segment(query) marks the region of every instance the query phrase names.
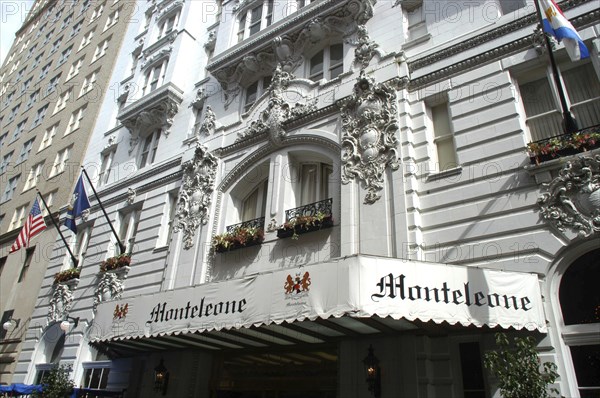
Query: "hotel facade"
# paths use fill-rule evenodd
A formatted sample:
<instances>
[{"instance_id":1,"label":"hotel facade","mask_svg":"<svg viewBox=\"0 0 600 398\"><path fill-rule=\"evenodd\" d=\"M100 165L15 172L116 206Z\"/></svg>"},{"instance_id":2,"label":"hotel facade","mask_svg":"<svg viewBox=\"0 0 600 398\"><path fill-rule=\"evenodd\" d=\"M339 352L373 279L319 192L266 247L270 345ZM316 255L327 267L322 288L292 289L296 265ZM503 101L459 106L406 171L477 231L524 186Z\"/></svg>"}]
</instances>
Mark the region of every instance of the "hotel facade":
<instances>
[{"instance_id":1,"label":"hotel facade","mask_svg":"<svg viewBox=\"0 0 600 398\"><path fill-rule=\"evenodd\" d=\"M568 106L581 126L577 134L563 136L558 93L532 1L347 0L203 1L162 0L136 3L140 19L130 22L111 82L119 88L117 102L104 100L83 162L108 216L87 187L93 207L78 222L78 242L86 247L76 278L55 281L54 274L71 269L63 246L56 241L13 381L36 384L55 363L72 364L75 383L82 387L123 391L130 397L499 397L498 382L483 366L483 353L495 348L494 332L535 337L541 361L556 363L560 377L554 385L564 397L595 397L600 389L597 370L600 347L598 296L600 151L595 141L600 123L600 9L595 1L572 0L559 3L591 51L588 59L571 62L561 44L553 50Z\"/></svg>"}]
</instances>

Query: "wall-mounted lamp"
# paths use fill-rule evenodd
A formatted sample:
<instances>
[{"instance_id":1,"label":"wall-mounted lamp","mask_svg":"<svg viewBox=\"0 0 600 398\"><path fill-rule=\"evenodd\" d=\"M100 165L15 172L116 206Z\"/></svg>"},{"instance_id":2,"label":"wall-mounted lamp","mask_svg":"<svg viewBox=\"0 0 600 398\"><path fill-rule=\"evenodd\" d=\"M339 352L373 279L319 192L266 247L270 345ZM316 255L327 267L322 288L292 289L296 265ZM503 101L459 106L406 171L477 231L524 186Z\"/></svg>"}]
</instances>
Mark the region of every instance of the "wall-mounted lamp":
<instances>
[{"instance_id":1,"label":"wall-mounted lamp","mask_svg":"<svg viewBox=\"0 0 600 398\"><path fill-rule=\"evenodd\" d=\"M368 385L368 389L375 398L381 398L381 371L379 366L379 362L378 358L374 354L372 345L370 345L368 351L368 355L364 358L363 362L365 367L366 376L366 380Z\"/></svg>"},{"instance_id":2,"label":"wall-mounted lamp","mask_svg":"<svg viewBox=\"0 0 600 398\"><path fill-rule=\"evenodd\" d=\"M169 377L169 373L166 367L164 365L162 357L159 364L159 365L155 367L154 372L154 387L155 391L161 391L162 395L166 395L168 385Z\"/></svg>"},{"instance_id":3,"label":"wall-mounted lamp","mask_svg":"<svg viewBox=\"0 0 600 398\"><path fill-rule=\"evenodd\" d=\"M60 323L60 329L66 333L67 333L72 329L73 329L77 327L79 322L79 317L76 318L68 316ZM72 323L68 320L72 320L73 322Z\"/></svg>"},{"instance_id":4,"label":"wall-mounted lamp","mask_svg":"<svg viewBox=\"0 0 600 398\"><path fill-rule=\"evenodd\" d=\"M10 318L5 322L2 324L2 328L7 331L13 330L15 328L19 325L20 321L19 319Z\"/></svg>"}]
</instances>

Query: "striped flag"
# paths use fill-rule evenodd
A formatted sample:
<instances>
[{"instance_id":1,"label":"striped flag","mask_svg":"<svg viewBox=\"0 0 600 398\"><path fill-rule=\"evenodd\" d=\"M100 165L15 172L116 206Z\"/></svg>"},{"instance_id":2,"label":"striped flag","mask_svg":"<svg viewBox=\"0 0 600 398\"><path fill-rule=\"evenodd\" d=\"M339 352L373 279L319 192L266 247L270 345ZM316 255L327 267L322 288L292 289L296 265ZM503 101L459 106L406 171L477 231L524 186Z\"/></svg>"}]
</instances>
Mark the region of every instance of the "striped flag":
<instances>
[{"instance_id":1,"label":"striped flag","mask_svg":"<svg viewBox=\"0 0 600 398\"><path fill-rule=\"evenodd\" d=\"M17 238L11 247L9 253L15 252L16 251L23 247L28 247L31 238L46 229L46 225L37 199L36 197L32 208Z\"/></svg>"},{"instance_id":2,"label":"striped flag","mask_svg":"<svg viewBox=\"0 0 600 398\"><path fill-rule=\"evenodd\" d=\"M565 16L554 0L540 0L540 4L542 8L542 16L543 28L545 32L553 36L558 42L562 41L568 54L572 61L577 61L585 58L589 58L589 52L582 39L571 23Z\"/></svg>"}]
</instances>

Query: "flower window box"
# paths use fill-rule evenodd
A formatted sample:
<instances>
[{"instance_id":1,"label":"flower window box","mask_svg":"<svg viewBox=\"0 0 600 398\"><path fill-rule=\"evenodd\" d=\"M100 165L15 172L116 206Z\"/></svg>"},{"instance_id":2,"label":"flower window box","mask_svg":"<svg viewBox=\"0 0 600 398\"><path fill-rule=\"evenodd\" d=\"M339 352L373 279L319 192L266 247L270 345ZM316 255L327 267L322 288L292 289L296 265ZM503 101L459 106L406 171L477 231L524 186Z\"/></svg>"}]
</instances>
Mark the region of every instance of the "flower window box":
<instances>
[{"instance_id":1,"label":"flower window box","mask_svg":"<svg viewBox=\"0 0 600 398\"><path fill-rule=\"evenodd\" d=\"M264 240L264 218L265 217L230 226L227 227L227 232L213 237L212 242L212 247L215 252L221 253L262 244Z\"/></svg>"},{"instance_id":2,"label":"flower window box","mask_svg":"<svg viewBox=\"0 0 600 398\"><path fill-rule=\"evenodd\" d=\"M81 268L72 268L59 272L54 275L54 284L65 283L79 279L80 276Z\"/></svg>"},{"instance_id":3,"label":"flower window box","mask_svg":"<svg viewBox=\"0 0 600 398\"><path fill-rule=\"evenodd\" d=\"M573 155L595 149L600 147L600 126L585 129L573 134L564 135L529 143L527 145L527 149L531 164L539 164L543 162L551 160L555 158Z\"/></svg>"},{"instance_id":4,"label":"flower window box","mask_svg":"<svg viewBox=\"0 0 600 398\"><path fill-rule=\"evenodd\" d=\"M286 222L277 229L277 238L283 238L292 237L292 239L297 239L298 235L323 229L332 227L334 223L332 215L332 199L330 198L322 201L313 203L286 211Z\"/></svg>"},{"instance_id":5,"label":"flower window box","mask_svg":"<svg viewBox=\"0 0 600 398\"><path fill-rule=\"evenodd\" d=\"M103 261L100 266L100 272L116 271L122 269L128 269L131 264L131 256L127 254L120 254L122 255L115 256Z\"/></svg>"}]
</instances>

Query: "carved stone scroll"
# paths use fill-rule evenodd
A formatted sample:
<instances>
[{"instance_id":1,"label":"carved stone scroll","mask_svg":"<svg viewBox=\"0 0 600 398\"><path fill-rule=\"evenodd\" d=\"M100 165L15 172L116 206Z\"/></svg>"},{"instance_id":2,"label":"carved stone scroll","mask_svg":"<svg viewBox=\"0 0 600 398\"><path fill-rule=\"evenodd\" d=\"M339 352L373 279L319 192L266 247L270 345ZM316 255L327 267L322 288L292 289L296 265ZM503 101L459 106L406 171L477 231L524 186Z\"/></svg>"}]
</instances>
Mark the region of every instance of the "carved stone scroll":
<instances>
[{"instance_id":1,"label":"carved stone scroll","mask_svg":"<svg viewBox=\"0 0 600 398\"><path fill-rule=\"evenodd\" d=\"M368 192L364 200L364 204L374 204L380 197L378 191L382 190L384 173L386 169L397 170L399 166L397 149L399 144L396 135L398 128L397 121L396 88L390 83L375 83L374 79L366 75L362 70L353 89L353 94L347 98L337 103L341 110L343 135L342 142L342 172L341 177L342 183L346 184L353 179L362 180Z\"/></svg>"},{"instance_id":2,"label":"carved stone scroll","mask_svg":"<svg viewBox=\"0 0 600 398\"><path fill-rule=\"evenodd\" d=\"M218 160L215 156L208 152L205 146L198 144L195 150L194 158L182 165L183 171L183 182L177 205L175 231L183 231L184 249L190 249L193 245L193 241L194 235L198 227L207 223L208 219L209 213L216 175Z\"/></svg>"}]
</instances>

